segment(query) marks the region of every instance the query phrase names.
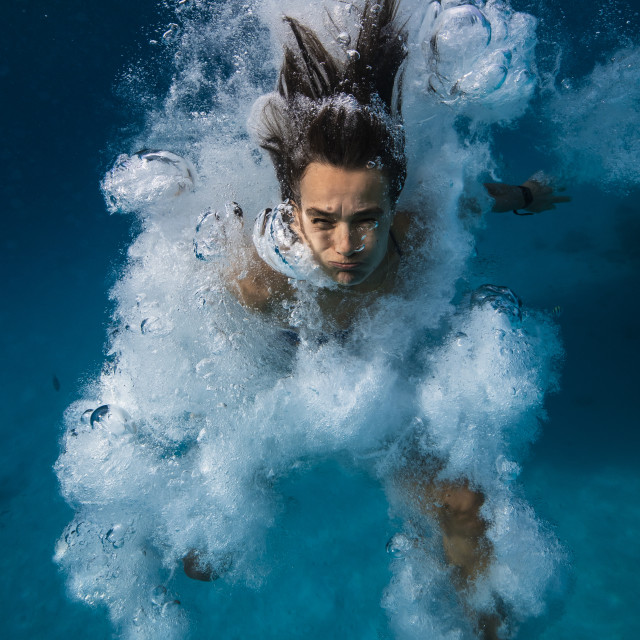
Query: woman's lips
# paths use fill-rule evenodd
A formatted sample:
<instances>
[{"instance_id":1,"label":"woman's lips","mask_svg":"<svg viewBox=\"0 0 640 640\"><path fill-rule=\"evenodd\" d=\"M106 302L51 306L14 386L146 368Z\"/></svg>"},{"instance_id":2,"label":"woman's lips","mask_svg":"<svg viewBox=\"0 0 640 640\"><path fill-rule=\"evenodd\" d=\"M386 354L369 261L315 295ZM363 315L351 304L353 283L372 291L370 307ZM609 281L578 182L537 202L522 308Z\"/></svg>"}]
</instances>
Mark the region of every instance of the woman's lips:
<instances>
[{"instance_id":1,"label":"woman's lips","mask_svg":"<svg viewBox=\"0 0 640 640\"><path fill-rule=\"evenodd\" d=\"M347 263L333 262L328 263L335 268L339 269L340 270L352 270L356 268L361 264L357 262L355 263Z\"/></svg>"}]
</instances>

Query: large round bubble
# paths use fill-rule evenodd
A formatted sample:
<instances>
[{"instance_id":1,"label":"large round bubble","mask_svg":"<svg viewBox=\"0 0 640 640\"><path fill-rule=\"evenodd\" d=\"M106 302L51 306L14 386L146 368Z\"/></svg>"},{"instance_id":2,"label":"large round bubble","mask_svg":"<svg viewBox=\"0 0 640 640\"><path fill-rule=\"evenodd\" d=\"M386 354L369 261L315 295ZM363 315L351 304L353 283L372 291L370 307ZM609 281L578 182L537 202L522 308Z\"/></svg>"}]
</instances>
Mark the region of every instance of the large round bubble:
<instances>
[{"instance_id":1,"label":"large round bubble","mask_svg":"<svg viewBox=\"0 0 640 640\"><path fill-rule=\"evenodd\" d=\"M113 167L107 174L101 184L110 213L138 211L152 204L165 203L194 188L196 172L192 164L184 158L172 152L164 150L152 150L146 149L129 156L125 154L120 155Z\"/></svg>"},{"instance_id":2,"label":"large round bubble","mask_svg":"<svg viewBox=\"0 0 640 640\"><path fill-rule=\"evenodd\" d=\"M429 45L431 52L437 63L439 73L450 79L459 77L470 68L474 61L484 54L491 41L491 25L481 11L472 5L464 5L450 8L440 13L435 22Z\"/></svg>"}]
</instances>

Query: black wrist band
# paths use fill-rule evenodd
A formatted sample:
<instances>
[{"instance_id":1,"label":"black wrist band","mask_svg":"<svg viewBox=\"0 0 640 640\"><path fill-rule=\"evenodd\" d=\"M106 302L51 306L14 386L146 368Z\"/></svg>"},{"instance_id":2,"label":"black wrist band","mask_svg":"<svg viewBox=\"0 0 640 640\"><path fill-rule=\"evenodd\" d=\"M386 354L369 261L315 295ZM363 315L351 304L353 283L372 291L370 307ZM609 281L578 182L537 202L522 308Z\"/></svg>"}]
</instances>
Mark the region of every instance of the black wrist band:
<instances>
[{"instance_id":1,"label":"black wrist band","mask_svg":"<svg viewBox=\"0 0 640 640\"><path fill-rule=\"evenodd\" d=\"M526 187L527 186L518 185L518 187L522 192L524 200L523 209L529 206L533 200L533 196L530 188ZM513 212L516 215L524 216L525 215L534 215L530 212L525 212L521 213L516 209L514 209Z\"/></svg>"},{"instance_id":2,"label":"black wrist band","mask_svg":"<svg viewBox=\"0 0 640 640\"><path fill-rule=\"evenodd\" d=\"M524 200L524 207L522 208L527 208L531 203L533 200L533 196L530 188L520 185L518 187L522 192Z\"/></svg>"}]
</instances>

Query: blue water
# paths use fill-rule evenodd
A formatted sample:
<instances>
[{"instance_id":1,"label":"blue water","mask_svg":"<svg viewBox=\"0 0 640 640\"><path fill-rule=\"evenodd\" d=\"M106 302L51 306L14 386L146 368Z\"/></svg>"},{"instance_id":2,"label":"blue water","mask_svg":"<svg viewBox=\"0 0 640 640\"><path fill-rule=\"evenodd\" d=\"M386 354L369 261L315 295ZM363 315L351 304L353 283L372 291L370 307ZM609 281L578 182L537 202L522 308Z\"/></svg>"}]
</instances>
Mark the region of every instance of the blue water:
<instances>
[{"instance_id":1,"label":"blue water","mask_svg":"<svg viewBox=\"0 0 640 640\"><path fill-rule=\"evenodd\" d=\"M52 466L58 456L63 411L78 395L83 381L94 377L102 366L106 327L112 310L106 293L122 268L131 232L130 220L107 216L98 184L120 147L141 125L146 107L116 94L117 78L131 61L155 55L146 42L172 20L171 9L154 2L129 3L116 0L104 5L15 1L5 8L0 74L3 90L1 133L3 232L0 236L4 294L0 314L3 366L1 374L3 455L0 471L1 610L5 638L111 637L106 611L91 608L66 597L65 577L51 561L56 540L73 513L61 499ZM635 608L639 554L635 541L640 530L637 409L639 253L638 184L627 184L628 189L584 183L568 186L574 201L558 211L535 217L493 216L479 234L477 259L489 280L509 285L534 309L560 308L558 320L566 352L560 393L546 399L549 419L525 463L520 483L539 517L549 522L571 555L571 584L561 606L551 611L541 626L523 630L523 637L557 640L565 638L637 638L640 630ZM270 556L281 560L260 591L241 586L197 585L177 575L177 586L199 614L195 637L343 637L366 638L390 637L379 597L390 577L384 545L397 528L388 517L384 494L370 477L331 459L313 468L296 471L279 482L277 521L265 540ZM561 2L551 7L528 2L520 7L544 18L539 58L549 72L559 46L564 52L558 76L578 82L599 61L605 60L638 32L637 8L628 3L576 4ZM551 163L544 142L554 136L548 123L539 124L544 95L515 129L495 132L505 181L516 181ZM156 80L158 96L169 82L161 70ZM317 538L295 534L315 530Z\"/></svg>"}]
</instances>

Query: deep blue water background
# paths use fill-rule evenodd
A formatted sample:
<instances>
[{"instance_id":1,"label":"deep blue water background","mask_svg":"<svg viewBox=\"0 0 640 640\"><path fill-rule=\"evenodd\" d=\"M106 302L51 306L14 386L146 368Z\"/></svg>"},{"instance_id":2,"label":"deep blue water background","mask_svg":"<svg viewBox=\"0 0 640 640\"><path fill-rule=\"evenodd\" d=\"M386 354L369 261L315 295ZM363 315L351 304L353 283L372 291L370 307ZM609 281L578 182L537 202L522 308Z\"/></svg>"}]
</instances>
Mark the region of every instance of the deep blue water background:
<instances>
[{"instance_id":1,"label":"deep blue water background","mask_svg":"<svg viewBox=\"0 0 640 640\"><path fill-rule=\"evenodd\" d=\"M170 9L153 0L99 3L14 0L4 8L0 66L1 102L0 173L2 301L0 308L0 426L4 444L0 462L0 609L4 638L110 637L105 614L66 599L63 578L51 561L55 541L72 514L59 496L52 466L58 454L62 411L77 395L82 379L98 372L110 309L106 293L117 275L130 234L130 220L107 215L97 184L129 133L142 125L143 110L116 93L116 79L129 62L152 55L148 42L173 18ZM517 291L529 307L549 309L561 306L560 324L567 353L561 393L548 399L549 419L521 477L528 496L541 517L551 522L573 556L573 585L564 608L544 634L544 638L640 638L640 623L635 612L640 554L636 542L640 529L637 387L640 356L638 322L639 303L640 223L637 188L625 197L600 191L597 184L569 188L575 200L560 211L535 217L494 216L479 238L478 257L490 275ZM520 3L543 17L540 59L546 65L555 56L554 42L562 42L565 53L559 77L580 77L617 47L623 29L637 32L637 15L629 28L616 10L637 11L633 4L570 3L566 0L541 12L538 3ZM502 156L505 180L516 182L551 162L544 145L554 135L540 123L535 108L516 129L496 133L496 147ZM158 64L158 87L167 82L167 69ZM354 629L342 637L362 637ZM289 482L289 494L299 490Z\"/></svg>"}]
</instances>

